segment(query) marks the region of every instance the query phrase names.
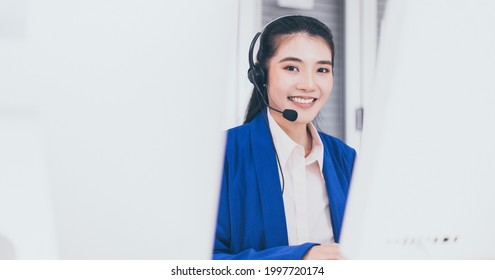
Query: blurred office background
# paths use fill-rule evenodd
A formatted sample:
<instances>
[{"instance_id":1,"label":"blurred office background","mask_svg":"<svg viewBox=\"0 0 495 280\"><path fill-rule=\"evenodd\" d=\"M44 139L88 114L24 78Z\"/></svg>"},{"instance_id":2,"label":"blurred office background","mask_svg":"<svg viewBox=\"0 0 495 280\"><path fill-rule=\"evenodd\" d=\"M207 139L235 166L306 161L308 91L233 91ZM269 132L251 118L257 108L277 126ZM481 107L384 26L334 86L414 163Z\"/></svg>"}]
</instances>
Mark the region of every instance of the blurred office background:
<instances>
[{"instance_id":1,"label":"blurred office background","mask_svg":"<svg viewBox=\"0 0 495 280\"><path fill-rule=\"evenodd\" d=\"M252 87L246 78L249 43L257 31L270 20L285 14L301 14L313 16L328 24L334 33L337 49L334 91L318 123L323 130L342 139L359 150L362 112L372 86L381 19L386 7L386 0L255 0L125 1L0 0L0 259L189 259L208 258L211 249L223 149L223 130L241 124Z\"/></svg>"}]
</instances>

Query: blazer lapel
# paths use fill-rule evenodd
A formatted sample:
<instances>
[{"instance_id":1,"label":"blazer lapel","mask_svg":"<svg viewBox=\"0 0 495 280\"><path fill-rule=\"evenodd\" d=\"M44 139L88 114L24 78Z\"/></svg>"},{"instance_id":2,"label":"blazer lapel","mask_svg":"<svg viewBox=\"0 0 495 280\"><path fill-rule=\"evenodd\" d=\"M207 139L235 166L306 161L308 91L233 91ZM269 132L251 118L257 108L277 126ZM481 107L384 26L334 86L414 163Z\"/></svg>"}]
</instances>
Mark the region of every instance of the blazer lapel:
<instances>
[{"instance_id":1,"label":"blazer lapel","mask_svg":"<svg viewBox=\"0 0 495 280\"><path fill-rule=\"evenodd\" d=\"M284 245L288 245L288 238L285 215L277 162L275 154L275 150L268 126L263 117L261 112L252 122L251 131L250 135L254 162L255 166L262 208L262 213L264 222L266 246L271 247Z\"/></svg>"},{"instance_id":2,"label":"blazer lapel","mask_svg":"<svg viewBox=\"0 0 495 280\"><path fill-rule=\"evenodd\" d=\"M339 176L336 171L330 149L324 142L324 146L323 171L330 207L330 212L332 225L334 236L335 241L339 242L341 228L342 224L345 205L346 197L343 190L342 190Z\"/></svg>"}]
</instances>

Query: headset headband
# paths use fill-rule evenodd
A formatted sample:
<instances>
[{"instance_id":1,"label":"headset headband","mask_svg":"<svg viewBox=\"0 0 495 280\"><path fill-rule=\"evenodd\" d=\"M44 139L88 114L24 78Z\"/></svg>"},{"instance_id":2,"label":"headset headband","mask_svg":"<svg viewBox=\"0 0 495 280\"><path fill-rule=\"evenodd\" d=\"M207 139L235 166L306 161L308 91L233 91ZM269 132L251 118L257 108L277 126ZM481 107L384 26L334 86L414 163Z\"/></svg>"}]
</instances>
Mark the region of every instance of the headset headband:
<instances>
[{"instance_id":1,"label":"headset headband","mask_svg":"<svg viewBox=\"0 0 495 280\"><path fill-rule=\"evenodd\" d=\"M253 69L255 65L253 57L254 49L257 39L259 38L267 27L274 22L279 20L280 19L288 17L296 16L300 16L302 15L293 14L291 15L284 15L276 18L270 21L261 28L259 32L257 32L252 41L250 45L249 52L249 56L248 58L250 69Z\"/></svg>"}]
</instances>

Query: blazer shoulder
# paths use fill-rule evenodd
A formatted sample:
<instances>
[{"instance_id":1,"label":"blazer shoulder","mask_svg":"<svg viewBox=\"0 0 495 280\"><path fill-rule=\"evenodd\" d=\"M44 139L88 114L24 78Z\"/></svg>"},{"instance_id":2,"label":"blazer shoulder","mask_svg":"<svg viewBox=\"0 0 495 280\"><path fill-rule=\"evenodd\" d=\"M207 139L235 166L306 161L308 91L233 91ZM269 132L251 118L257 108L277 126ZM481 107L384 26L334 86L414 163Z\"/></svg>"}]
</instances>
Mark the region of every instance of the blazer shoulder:
<instances>
[{"instance_id":1,"label":"blazer shoulder","mask_svg":"<svg viewBox=\"0 0 495 280\"><path fill-rule=\"evenodd\" d=\"M239 138L247 139L250 134L251 126L253 125L250 123L246 123L248 124L244 124L228 129L227 132L227 140L231 140Z\"/></svg>"},{"instance_id":2,"label":"blazer shoulder","mask_svg":"<svg viewBox=\"0 0 495 280\"><path fill-rule=\"evenodd\" d=\"M319 132L320 137L324 145L342 152L346 154L354 154L356 153L354 149L341 140L337 138L322 132Z\"/></svg>"},{"instance_id":3,"label":"blazer shoulder","mask_svg":"<svg viewBox=\"0 0 495 280\"><path fill-rule=\"evenodd\" d=\"M246 123L248 124L244 124L228 129L227 131L227 135L230 136L243 136L249 133L249 131L251 123Z\"/></svg>"},{"instance_id":4,"label":"blazer shoulder","mask_svg":"<svg viewBox=\"0 0 495 280\"><path fill-rule=\"evenodd\" d=\"M226 151L228 155L232 153L237 154L241 150L246 149L250 144L250 134L251 136L250 127L250 123L246 124L231 128L226 131L227 136L226 141Z\"/></svg>"},{"instance_id":5,"label":"blazer shoulder","mask_svg":"<svg viewBox=\"0 0 495 280\"><path fill-rule=\"evenodd\" d=\"M325 153L329 153L330 156L339 162L342 163L352 169L356 155L356 151L351 147L338 138L334 137L322 132L319 132L320 137L326 150Z\"/></svg>"}]
</instances>

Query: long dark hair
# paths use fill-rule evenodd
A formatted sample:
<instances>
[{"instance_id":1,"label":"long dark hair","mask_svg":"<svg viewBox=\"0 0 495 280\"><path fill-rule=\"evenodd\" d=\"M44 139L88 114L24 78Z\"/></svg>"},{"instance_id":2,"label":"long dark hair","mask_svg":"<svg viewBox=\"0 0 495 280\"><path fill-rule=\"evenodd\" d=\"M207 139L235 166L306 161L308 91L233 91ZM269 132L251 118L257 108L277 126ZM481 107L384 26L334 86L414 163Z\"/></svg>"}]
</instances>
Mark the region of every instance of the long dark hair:
<instances>
[{"instance_id":1,"label":"long dark hair","mask_svg":"<svg viewBox=\"0 0 495 280\"><path fill-rule=\"evenodd\" d=\"M332 57L332 61L334 64L335 47L331 30L324 24L320 21L314 18L305 16L296 15L292 16L286 16L275 20L267 25L262 31L260 38L259 49L257 55L257 60L256 64L260 65L267 76L268 74L268 64L270 60L275 54L278 48L281 44L284 36L297 34L300 33L322 38L328 45L331 51ZM259 96L258 90L254 86L246 112L244 123L248 123L265 107ZM268 102L267 94L263 87L261 93L263 99Z\"/></svg>"}]
</instances>

